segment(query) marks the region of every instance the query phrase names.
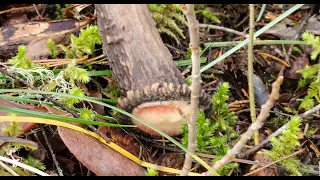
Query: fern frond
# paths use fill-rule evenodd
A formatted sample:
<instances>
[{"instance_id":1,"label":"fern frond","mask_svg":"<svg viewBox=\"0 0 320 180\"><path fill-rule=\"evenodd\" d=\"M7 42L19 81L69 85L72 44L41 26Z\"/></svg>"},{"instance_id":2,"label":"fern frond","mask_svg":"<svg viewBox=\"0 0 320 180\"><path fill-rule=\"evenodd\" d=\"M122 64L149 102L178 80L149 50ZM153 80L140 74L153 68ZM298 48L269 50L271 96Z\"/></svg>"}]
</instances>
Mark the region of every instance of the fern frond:
<instances>
[{"instance_id":1,"label":"fern frond","mask_svg":"<svg viewBox=\"0 0 320 180\"><path fill-rule=\"evenodd\" d=\"M176 35L170 30L164 27L159 27L158 29L159 33L163 33L168 35L170 37L174 38L176 40L177 44L180 44L180 42Z\"/></svg>"},{"instance_id":2,"label":"fern frond","mask_svg":"<svg viewBox=\"0 0 320 180\"><path fill-rule=\"evenodd\" d=\"M320 37L318 36L313 35L315 34L308 32L306 32L302 34L302 36L303 40L307 42L307 44L312 46L313 50L312 54L311 55L311 59L314 60L315 60L320 53Z\"/></svg>"},{"instance_id":3,"label":"fern frond","mask_svg":"<svg viewBox=\"0 0 320 180\"><path fill-rule=\"evenodd\" d=\"M211 21L215 22L216 23L220 24L221 22L218 17L216 17L213 13L206 9L202 11L203 16L210 20Z\"/></svg>"},{"instance_id":4,"label":"fern frond","mask_svg":"<svg viewBox=\"0 0 320 180\"><path fill-rule=\"evenodd\" d=\"M170 14L169 12L169 17L173 17L179 21L183 24L187 26L188 26L188 24L183 14L180 14L172 12Z\"/></svg>"},{"instance_id":5,"label":"fern frond","mask_svg":"<svg viewBox=\"0 0 320 180\"><path fill-rule=\"evenodd\" d=\"M170 19L165 20L167 21L168 27L175 30L178 34L178 35L184 39L185 39L185 36L184 36L182 31L177 25L174 20Z\"/></svg>"}]
</instances>

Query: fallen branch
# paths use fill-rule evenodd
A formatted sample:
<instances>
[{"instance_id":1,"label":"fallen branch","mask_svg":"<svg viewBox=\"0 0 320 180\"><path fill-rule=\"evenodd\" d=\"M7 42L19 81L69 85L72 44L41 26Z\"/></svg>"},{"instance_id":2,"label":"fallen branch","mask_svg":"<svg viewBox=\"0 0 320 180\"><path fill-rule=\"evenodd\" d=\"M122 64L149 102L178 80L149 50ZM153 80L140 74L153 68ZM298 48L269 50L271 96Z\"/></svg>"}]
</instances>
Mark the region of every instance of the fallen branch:
<instances>
[{"instance_id":1,"label":"fallen branch","mask_svg":"<svg viewBox=\"0 0 320 180\"><path fill-rule=\"evenodd\" d=\"M194 8L193 4L187 4L186 7L187 9L185 14L187 18L189 28L190 38L190 47L192 51L192 73L191 96L191 112L190 121L186 123L188 123L188 151L194 153L196 149L196 124L197 114L199 103L200 81L200 54L199 54L201 49L199 45L199 24L195 16ZM183 167L182 171L181 176L187 176L192 166L192 156L186 153Z\"/></svg>"},{"instance_id":2,"label":"fallen branch","mask_svg":"<svg viewBox=\"0 0 320 180\"><path fill-rule=\"evenodd\" d=\"M266 104L262 105L261 107L261 111L255 122L251 124L251 125L248 129L244 134L242 134L240 139L231 150L229 150L223 158L215 163L212 168L215 170L217 170L231 161L241 150L245 145L246 143L251 137L254 133L256 131L262 127L264 119L265 121L269 115L269 112L274 105L274 104L279 98L279 90L284 78L283 76L279 76L276 81L272 84L272 91L270 95ZM202 174L206 175L214 175L210 172L208 171Z\"/></svg>"},{"instance_id":3,"label":"fallen branch","mask_svg":"<svg viewBox=\"0 0 320 180\"><path fill-rule=\"evenodd\" d=\"M18 166L34 173L42 176L50 176L50 175L35 168L25 164L21 163L5 157L1 156L0 157L0 161L2 161Z\"/></svg>"},{"instance_id":4,"label":"fallen branch","mask_svg":"<svg viewBox=\"0 0 320 180\"><path fill-rule=\"evenodd\" d=\"M231 33L245 37L246 37L248 36L244 33L228 28L220 26L205 24L199 24L199 27L202 28L207 28L212 29L219 30Z\"/></svg>"},{"instance_id":5,"label":"fallen branch","mask_svg":"<svg viewBox=\"0 0 320 180\"><path fill-rule=\"evenodd\" d=\"M287 123L275 131L273 134L270 135L263 141L258 145L246 151L245 152L238 155L238 158L243 158L247 157L252 154L264 147L264 145L265 145L269 142L272 137L275 137L279 135L283 132L283 130L287 129L289 123ZM318 104L318 105L307 111L300 115L300 119L301 117L302 119L307 117L320 110L320 104Z\"/></svg>"},{"instance_id":6,"label":"fallen branch","mask_svg":"<svg viewBox=\"0 0 320 180\"><path fill-rule=\"evenodd\" d=\"M305 149L302 149L298 151L284 157L279 159L276 161L270 163L264 166L259 168L244 175L244 176L248 176L252 174L262 170L281 161L282 161L296 155L301 153L305 151Z\"/></svg>"}]
</instances>

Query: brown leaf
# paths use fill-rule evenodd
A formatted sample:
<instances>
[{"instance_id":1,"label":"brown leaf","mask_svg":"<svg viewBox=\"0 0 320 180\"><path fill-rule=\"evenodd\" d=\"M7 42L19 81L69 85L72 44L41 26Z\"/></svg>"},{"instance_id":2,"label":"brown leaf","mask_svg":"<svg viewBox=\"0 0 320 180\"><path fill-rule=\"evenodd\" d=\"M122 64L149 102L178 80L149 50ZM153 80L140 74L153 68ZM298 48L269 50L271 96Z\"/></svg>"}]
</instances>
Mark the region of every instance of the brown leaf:
<instances>
[{"instance_id":1,"label":"brown leaf","mask_svg":"<svg viewBox=\"0 0 320 180\"><path fill-rule=\"evenodd\" d=\"M283 74L284 76L284 77L292 79L299 79L301 78L301 74L300 74L295 71L302 69L307 65L309 65L309 59L308 57L304 55L305 56L301 56L297 58L297 59L293 61L291 68L286 68Z\"/></svg>"},{"instance_id":2,"label":"brown leaf","mask_svg":"<svg viewBox=\"0 0 320 180\"><path fill-rule=\"evenodd\" d=\"M276 172L275 168L271 167L266 167L268 168L265 168L259 171L252 174L250 175L253 176L276 176ZM272 161L266 156L257 152L253 157L253 160L257 162L260 162L266 164L272 163ZM253 165L250 169L250 171L254 171L256 169L261 167Z\"/></svg>"},{"instance_id":3,"label":"brown leaf","mask_svg":"<svg viewBox=\"0 0 320 180\"><path fill-rule=\"evenodd\" d=\"M58 127L59 134L64 142L68 148L82 164L97 175L100 176L141 176L145 175L145 170L139 165L125 157L109 147L99 142L92 137L77 131L61 127Z\"/></svg>"},{"instance_id":4,"label":"brown leaf","mask_svg":"<svg viewBox=\"0 0 320 180\"><path fill-rule=\"evenodd\" d=\"M138 143L129 135L119 128L110 127L104 126L100 127L99 126L99 131L100 131L104 134L111 137L112 141L129 152L136 156L139 156L140 151L140 147Z\"/></svg>"},{"instance_id":5,"label":"brown leaf","mask_svg":"<svg viewBox=\"0 0 320 180\"><path fill-rule=\"evenodd\" d=\"M49 52L47 46L46 41L50 38L57 43L67 40L70 34L78 31L80 26L83 26L89 22L87 21L79 22L72 20L56 20L58 21L44 22L39 22L23 23L10 26L0 27L0 55L2 56L9 57L15 55L17 49L19 45L26 45L30 44L31 47L29 48L27 53L27 57L34 59L38 58L44 54Z\"/></svg>"},{"instance_id":6,"label":"brown leaf","mask_svg":"<svg viewBox=\"0 0 320 180\"><path fill-rule=\"evenodd\" d=\"M292 21L290 19L286 18L281 22L269 29L264 32L264 34L271 34L278 37L282 39L290 40L294 38L296 35L297 30L299 26L300 25L294 25ZM311 32L316 35L320 35L320 22L319 18L320 16L316 14L309 18L304 30L305 31Z\"/></svg>"}]
</instances>

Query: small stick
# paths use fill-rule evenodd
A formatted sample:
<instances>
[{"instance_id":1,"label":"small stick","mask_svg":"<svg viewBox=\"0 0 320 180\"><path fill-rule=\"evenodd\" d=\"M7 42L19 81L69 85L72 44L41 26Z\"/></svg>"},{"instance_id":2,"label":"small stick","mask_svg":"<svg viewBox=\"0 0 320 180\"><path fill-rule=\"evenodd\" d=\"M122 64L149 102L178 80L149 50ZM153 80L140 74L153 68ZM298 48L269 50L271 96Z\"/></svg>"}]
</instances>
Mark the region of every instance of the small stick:
<instances>
[{"instance_id":1,"label":"small stick","mask_svg":"<svg viewBox=\"0 0 320 180\"><path fill-rule=\"evenodd\" d=\"M0 162L0 166L2 167L14 176L20 176L18 174L5 164L1 161Z\"/></svg>"},{"instance_id":2,"label":"small stick","mask_svg":"<svg viewBox=\"0 0 320 180\"><path fill-rule=\"evenodd\" d=\"M264 147L264 145L265 145L269 142L271 138L280 135L283 131L283 130L287 129L287 128L289 124L290 123L286 123L286 124L279 128L277 131L270 135L263 141L258 145L246 151L245 152L238 155L239 158L243 158L252 154ZM305 118L320 110L320 104L318 104L318 105L307 111L300 115L300 118Z\"/></svg>"},{"instance_id":3,"label":"small stick","mask_svg":"<svg viewBox=\"0 0 320 180\"><path fill-rule=\"evenodd\" d=\"M199 27L202 28L207 28L211 29L220 30L231 33L245 37L246 37L248 36L244 33L228 28L220 26L205 24L199 24Z\"/></svg>"},{"instance_id":4,"label":"small stick","mask_svg":"<svg viewBox=\"0 0 320 180\"><path fill-rule=\"evenodd\" d=\"M249 92L250 110L250 114L252 123L254 123L256 118L255 104L254 91L253 69L253 51L254 27L254 4L249 4L249 34L248 53L248 82ZM255 132L254 133L254 144L257 145L259 144L259 132L257 131Z\"/></svg>"},{"instance_id":5,"label":"small stick","mask_svg":"<svg viewBox=\"0 0 320 180\"><path fill-rule=\"evenodd\" d=\"M215 170L219 169L223 166L228 163L241 151L242 147L244 147L246 143L251 137L254 133L256 131L262 127L264 119L265 121L269 115L269 113L274 104L279 98L279 90L284 78L283 76L279 76L276 81L272 84L272 91L266 103L265 104L261 106L261 111L254 123L252 123L245 133L242 134L240 139L231 150L229 150L223 158L215 163L212 168ZM214 175L209 171L206 172L202 174L209 176L210 176Z\"/></svg>"},{"instance_id":6,"label":"small stick","mask_svg":"<svg viewBox=\"0 0 320 180\"><path fill-rule=\"evenodd\" d=\"M43 18L39 12L35 4L33 4L33 6L36 12L39 17L39 18Z\"/></svg>"},{"instance_id":7,"label":"small stick","mask_svg":"<svg viewBox=\"0 0 320 180\"><path fill-rule=\"evenodd\" d=\"M190 38L190 47L192 51L192 56L191 54L192 62L192 73L191 96L191 112L190 119L188 123L188 152L194 153L196 149L196 124L197 114L199 103L200 82L201 78L200 73L200 56L199 35L199 24L195 16L194 8L193 4L186 4L186 15L188 23ZM180 175L185 176L189 174L192 164L192 157L187 153L186 153L183 167L182 171Z\"/></svg>"},{"instance_id":8,"label":"small stick","mask_svg":"<svg viewBox=\"0 0 320 180\"><path fill-rule=\"evenodd\" d=\"M1 156L0 157L0 161L2 161L18 166L32 172L42 176L50 176L50 175L35 168L25 164L21 163L5 157Z\"/></svg>"},{"instance_id":9,"label":"small stick","mask_svg":"<svg viewBox=\"0 0 320 180\"><path fill-rule=\"evenodd\" d=\"M267 165L257 169L246 174L243 176L248 176L259 171L264 169L279 162L291 157L301 153L305 151L305 149L302 149L298 151L284 157L279 159L279 160L272 162L268 164Z\"/></svg>"},{"instance_id":10,"label":"small stick","mask_svg":"<svg viewBox=\"0 0 320 180\"><path fill-rule=\"evenodd\" d=\"M40 126L42 133L42 134L48 147L50 153L54 163L57 169L59 176L64 176L63 173L62 169L60 167L55 155L53 151L50 143L49 142L44 129L42 125Z\"/></svg>"}]
</instances>

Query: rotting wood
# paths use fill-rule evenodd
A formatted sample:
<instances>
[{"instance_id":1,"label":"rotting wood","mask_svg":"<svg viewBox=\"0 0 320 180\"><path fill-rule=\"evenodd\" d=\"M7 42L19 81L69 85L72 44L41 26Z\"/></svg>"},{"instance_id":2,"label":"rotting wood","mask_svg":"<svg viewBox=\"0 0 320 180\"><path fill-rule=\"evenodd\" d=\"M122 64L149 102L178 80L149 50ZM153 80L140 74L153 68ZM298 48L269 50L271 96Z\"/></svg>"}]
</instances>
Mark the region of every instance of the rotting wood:
<instances>
[{"instance_id":1,"label":"rotting wood","mask_svg":"<svg viewBox=\"0 0 320 180\"><path fill-rule=\"evenodd\" d=\"M172 56L162 41L158 31L152 18L147 5L137 4L132 5L126 4L121 5L119 4L96 4L98 28L103 41L103 51L108 57L109 63L113 70L113 77L119 85L122 94L118 101L118 106L168 134L173 136L179 134L186 117L190 111L190 89L177 66L173 60ZM213 111L210 97L202 90L199 95L200 108L205 110L206 114L210 115ZM125 123L133 123L137 125L139 129L149 134L156 135L160 135L137 121L132 121L127 117L122 115L121 118Z\"/></svg>"}]
</instances>

